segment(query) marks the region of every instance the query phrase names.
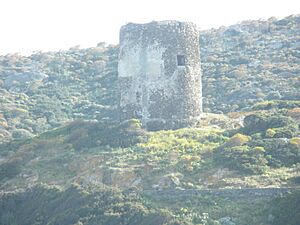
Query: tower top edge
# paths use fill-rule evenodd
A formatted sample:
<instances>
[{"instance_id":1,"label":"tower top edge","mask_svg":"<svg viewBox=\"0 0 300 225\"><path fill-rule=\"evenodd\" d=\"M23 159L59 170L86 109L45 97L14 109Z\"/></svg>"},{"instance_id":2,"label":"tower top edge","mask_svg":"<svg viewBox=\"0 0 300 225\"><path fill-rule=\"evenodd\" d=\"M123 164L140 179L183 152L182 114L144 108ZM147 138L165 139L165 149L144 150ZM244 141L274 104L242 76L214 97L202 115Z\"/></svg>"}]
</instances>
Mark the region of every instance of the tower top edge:
<instances>
[{"instance_id":1,"label":"tower top edge","mask_svg":"<svg viewBox=\"0 0 300 225\"><path fill-rule=\"evenodd\" d=\"M146 23L133 23L131 22L126 24L122 26L120 30L129 29L142 29L148 27L174 27L178 26L183 27L190 27L194 29L199 30L198 26L193 22L186 21L168 20L163 20L161 21L153 21Z\"/></svg>"}]
</instances>

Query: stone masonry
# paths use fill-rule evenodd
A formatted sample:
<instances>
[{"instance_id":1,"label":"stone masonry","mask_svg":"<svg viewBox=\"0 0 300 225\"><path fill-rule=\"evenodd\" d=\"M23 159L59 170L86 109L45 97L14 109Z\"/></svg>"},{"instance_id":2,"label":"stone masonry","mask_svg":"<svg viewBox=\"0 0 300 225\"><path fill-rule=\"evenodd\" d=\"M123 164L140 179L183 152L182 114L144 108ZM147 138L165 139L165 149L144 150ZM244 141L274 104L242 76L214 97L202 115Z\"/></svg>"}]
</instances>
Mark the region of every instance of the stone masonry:
<instances>
[{"instance_id":1,"label":"stone masonry","mask_svg":"<svg viewBox=\"0 0 300 225\"><path fill-rule=\"evenodd\" d=\"M173 129L181 127L195 125L202 112L202 92L199 50L199 31L194 23L173 21L162 21L143 24L136 24L130 23L122 27L120 31L120 48L118 70L118 77L120 96L120 119L124 120L133 118L137 118L141 120L143 125L150 130L165 129Z\"/></svg>"}]
</instances>

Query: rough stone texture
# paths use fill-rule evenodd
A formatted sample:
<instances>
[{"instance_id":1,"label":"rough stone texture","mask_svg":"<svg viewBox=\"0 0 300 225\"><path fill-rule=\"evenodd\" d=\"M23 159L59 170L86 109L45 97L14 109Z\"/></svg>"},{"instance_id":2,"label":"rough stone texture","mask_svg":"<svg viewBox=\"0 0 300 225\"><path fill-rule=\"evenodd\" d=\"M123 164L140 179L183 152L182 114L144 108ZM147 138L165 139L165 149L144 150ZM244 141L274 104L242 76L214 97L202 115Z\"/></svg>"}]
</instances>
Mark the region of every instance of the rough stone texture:
<instances>
[{"instance_id":1,"label":"rough stone texture","mask_svg":"<svg viewBox=\"0 0 300 225\"><path fill-rule=\"evenodd\" d=\"M192 125L196 123L202 112L202 102L201 79L199 52L199 32L196 26L192 23L172 21L164 21L160 22L153 22L146 24L128 24L122 27L120 31L120 47L118 71L118 76L120 95L120 114L121 120L133 118L141 119L143 125L151 130L160 129L169 129Z\"/></svg>"}]
</instances>

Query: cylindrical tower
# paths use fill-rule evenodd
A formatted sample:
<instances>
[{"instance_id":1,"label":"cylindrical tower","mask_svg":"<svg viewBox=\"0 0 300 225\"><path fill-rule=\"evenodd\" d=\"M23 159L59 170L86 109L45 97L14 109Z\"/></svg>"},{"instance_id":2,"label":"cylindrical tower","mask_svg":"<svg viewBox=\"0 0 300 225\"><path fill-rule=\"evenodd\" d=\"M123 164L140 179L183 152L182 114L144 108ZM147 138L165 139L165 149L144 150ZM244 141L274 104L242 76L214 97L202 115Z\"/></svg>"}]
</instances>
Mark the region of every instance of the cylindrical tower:
<instances>
[{"instance_id":1,"label":"cylindrical tower","mask_svg":"<svg viewBox=\"0 0 300 225\"><path fill-rule=\"evenodd\" d=\"M122 27L120 31L120 48L118 70L118 77L120 96L120 100L119 104L121 121L132 118L139 118L144 126L151 130L162 129L171 129L193 125L199 117L202 111L202 92L199 49L199 31L194 23L173 21L162 21L143 24L135 24L131 23Z\"/></svg>"}]
</instances>

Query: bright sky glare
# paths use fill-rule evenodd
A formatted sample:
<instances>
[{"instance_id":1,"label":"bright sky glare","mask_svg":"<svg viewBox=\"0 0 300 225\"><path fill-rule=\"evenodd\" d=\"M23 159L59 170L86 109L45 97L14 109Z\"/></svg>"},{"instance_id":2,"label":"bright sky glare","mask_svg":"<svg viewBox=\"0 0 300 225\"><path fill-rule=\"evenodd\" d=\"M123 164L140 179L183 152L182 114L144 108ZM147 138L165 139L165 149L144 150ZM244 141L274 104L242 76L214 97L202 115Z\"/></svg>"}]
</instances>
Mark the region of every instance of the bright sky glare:
<instances>
[{"instance_id":1,"label":"bright sky glare","mask_svg":"<svg viewBox=\"0 0 300 225\"><path fill-rule=\"evenodd\" d=\"M235 24L244 20L267 19L273 16L280 18L294 14L300 14L300 0L294 0L181 0L67 0L0 0L0 54L4 54L18 52L24 54L39 50L46 51L54 51L62 49L66 49L78 45L85 48L95 46L100 42L106 42L109 44L117 44L119 27L129 22L145 23L155 20L174 20L191 21L196 23L200 29L205 29L227 25Z\"/></svg>"}]
</instances>

